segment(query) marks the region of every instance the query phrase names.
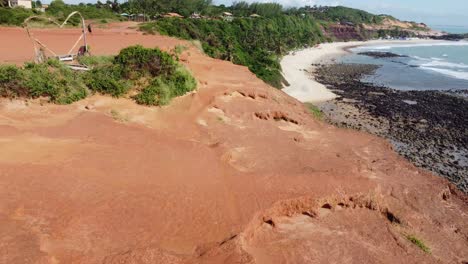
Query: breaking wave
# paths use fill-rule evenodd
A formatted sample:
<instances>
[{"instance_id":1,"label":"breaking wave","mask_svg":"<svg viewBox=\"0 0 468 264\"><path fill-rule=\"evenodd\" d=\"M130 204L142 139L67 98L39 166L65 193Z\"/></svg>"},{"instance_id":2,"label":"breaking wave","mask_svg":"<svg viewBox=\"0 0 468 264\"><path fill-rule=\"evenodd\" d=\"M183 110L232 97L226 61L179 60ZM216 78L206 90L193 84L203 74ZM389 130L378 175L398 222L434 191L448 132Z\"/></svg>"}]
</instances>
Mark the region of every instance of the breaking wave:
<instances>
[{"instance_id":1,"label":"breaking wave","mask_svg":"<svg viewBox=\"0 0 468 264\"><path fill-rule=\"evenodd\" d=\"M468 80L468 72L453 70L440 68L432 67L421 66L420 68L426 70L437 72L454 78Z\"/></svg>"},{"instance_id":2,"label":"breaking wave","mask_svg":"<svg viewBox=\"0 0 468 264\"><path fill-rule=\"evenodd\" d=\"M403 44L394 44L379 46L373 46L370 48L377 50L386 50L394 48L401 48L418 47L422 47L443 46L468 46L468 41L460 41L456 42L443 42L427 43L423 43Z\"/></svg>"}]
</instances>

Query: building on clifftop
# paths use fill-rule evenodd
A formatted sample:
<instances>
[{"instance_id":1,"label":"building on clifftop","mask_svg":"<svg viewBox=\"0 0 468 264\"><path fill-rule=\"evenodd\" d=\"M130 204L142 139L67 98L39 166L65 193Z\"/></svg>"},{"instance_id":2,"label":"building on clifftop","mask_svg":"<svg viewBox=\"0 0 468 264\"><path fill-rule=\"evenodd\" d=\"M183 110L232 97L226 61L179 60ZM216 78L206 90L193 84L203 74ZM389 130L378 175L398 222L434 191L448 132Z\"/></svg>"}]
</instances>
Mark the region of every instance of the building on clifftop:
<instances>
[{"instance_id":1,"label":"building on clifftop","mask_svg":"<svg viewBox=\"0 0 468 264\"><path fill-rule=\"evenodd\" d=\"M33 8L32 7L32 1L30 0L8 0L8 6L11 7L23 7L29 9Z\"/></svg>"}]
</instances>

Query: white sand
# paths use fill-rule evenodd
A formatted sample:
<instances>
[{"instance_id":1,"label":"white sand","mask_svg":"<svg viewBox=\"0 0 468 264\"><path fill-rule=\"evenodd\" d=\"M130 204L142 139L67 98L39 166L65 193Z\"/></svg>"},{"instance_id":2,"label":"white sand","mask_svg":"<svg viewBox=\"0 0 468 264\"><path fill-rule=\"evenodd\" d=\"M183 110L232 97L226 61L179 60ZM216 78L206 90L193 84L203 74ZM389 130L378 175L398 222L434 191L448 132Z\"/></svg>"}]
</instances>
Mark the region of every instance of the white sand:
<instances>
[{"instance_id":1,"label":"white sand","mask_svg":"<svg viewBox=\"0 0 468 264\"><path fill-rule=\"evenodd\" d=\"M290 85L282 90L286 93L302 102L321 102L333 99L337 96L329 90L322 84L314 80L310 72L312 68L310 64L318 63L331 58L343 55L347 53L344 49L348 47L368 45L393 44L402 44L426 42L436 42L433 40L417 40L399 41L376 40L364 42L359 41L351 42L340 42L320 44L318 48L310 48L294 52L286 56L282 59L281 64L283 75Z\"/></svg>"}]
</instances>

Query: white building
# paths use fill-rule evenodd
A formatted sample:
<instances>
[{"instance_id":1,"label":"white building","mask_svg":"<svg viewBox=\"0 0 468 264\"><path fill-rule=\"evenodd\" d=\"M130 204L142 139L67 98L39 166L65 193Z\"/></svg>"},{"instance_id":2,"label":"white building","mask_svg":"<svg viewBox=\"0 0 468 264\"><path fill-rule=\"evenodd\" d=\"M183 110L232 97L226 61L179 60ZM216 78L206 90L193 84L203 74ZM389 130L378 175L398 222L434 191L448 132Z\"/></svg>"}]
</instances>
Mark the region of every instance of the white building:
<instances>
[{"instance_id":1,"label":"white building","mask_svg":"<svg viewBox=\"0 0 468 264\"><path fill-rule=\"evenodd\" d=\"M16 7L18 6L23 7L29 9L33 8L32 7L32 1L30 0L8 0L8 5L11 7Z\"/></svg>"}]
</instances>

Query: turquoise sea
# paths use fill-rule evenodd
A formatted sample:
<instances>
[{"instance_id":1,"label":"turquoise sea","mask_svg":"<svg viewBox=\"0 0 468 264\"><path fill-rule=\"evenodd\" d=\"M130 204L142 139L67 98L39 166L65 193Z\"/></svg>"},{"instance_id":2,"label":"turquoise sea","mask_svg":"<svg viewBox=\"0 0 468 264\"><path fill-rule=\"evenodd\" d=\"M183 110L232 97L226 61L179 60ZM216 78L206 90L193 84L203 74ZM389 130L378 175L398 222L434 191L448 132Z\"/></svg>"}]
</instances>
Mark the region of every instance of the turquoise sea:
<instances>
[{"instance_id":1,"label":"turquoise sea","mask_svg":"<svg viewBox=\"0 0 468 264\"><path fill-rule=\"evenodd\" d=\"M341 62L348 63L376 64L381 66L373 75L365 77L364 81L371 82L380 85L402 90L468 90L468 41L459 41L455 42L443 41L445 42L413 44L395 44L375 46L365 46L352 49L353 54L340 58ZM406 57L376 58L356 54L364 51L373 51L390 52L405 56Z\"/></svg>"},{"instance_id":2,"label":"turquoise sea","mask_svg":"<svg viewBox=\"0 0 468 264\"><path fill-rule=\"evenodd\" d=\"M446 33L460 34L464 33L468 33L468 26L464 26L446 25L431 25L430 27L433 29L448 32Z\"/></svg>"}]
</instances>

